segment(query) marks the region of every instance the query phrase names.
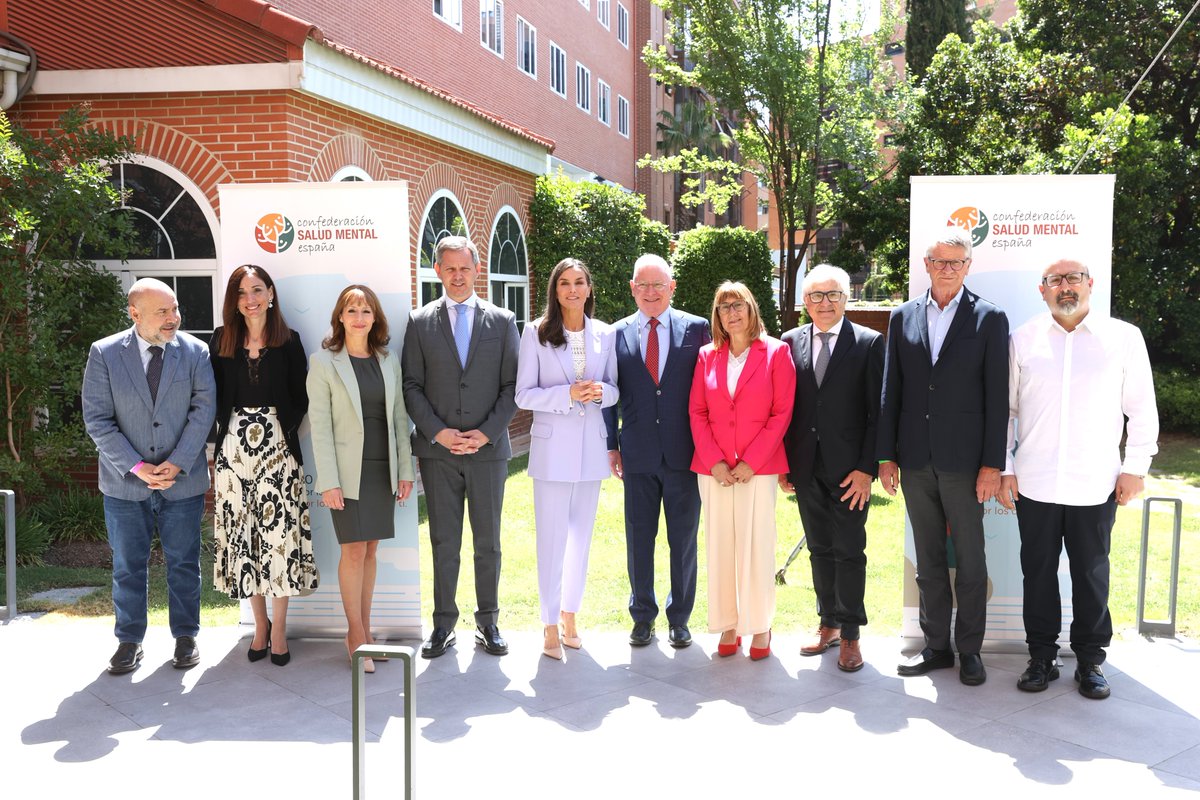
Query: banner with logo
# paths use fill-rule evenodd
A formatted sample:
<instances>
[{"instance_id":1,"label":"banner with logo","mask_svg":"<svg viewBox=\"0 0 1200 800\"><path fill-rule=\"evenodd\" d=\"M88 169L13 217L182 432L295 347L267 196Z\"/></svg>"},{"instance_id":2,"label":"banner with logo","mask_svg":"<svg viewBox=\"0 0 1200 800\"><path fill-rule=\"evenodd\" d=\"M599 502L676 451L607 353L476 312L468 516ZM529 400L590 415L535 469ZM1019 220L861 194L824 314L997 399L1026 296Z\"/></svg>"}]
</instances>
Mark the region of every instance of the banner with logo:
<instances>
[{"instance_id":1,"label":"banner with logo","mask_svg":"<svg viewBox=\"0 0 1200 800\"><path fill-rule=\"evenodd\" d=\"M354 282L369 285L379 297L390 328L391 348L399 349L412 303L411 233L409 228L408 191L406 182L341 182L337 183L233 184L219 186L221 217L221 278L217 301L219 305L228 278L238 266L249 263L264 267L276 284L276 301L291 328L299 332L307 354L317 351L329 330L332 308L343 287ZM396 538L380 542L372 619L376 633L419 638L421 631L416 496L395 510ZM289 632L299 635L344 635L346 626L338 585L339 550L328 511L313 487L315 469L307 418L300 431L315 553L321 576L319 588L312 596L293 598L288 611ZM251 621L248 604L243 604L243 621Z\"/></svg>"},{"instance_id":2,"label":"banner with logo","mask_svg":"<svg viewBox=\"0 0 1200 800\"><path fill-rule=\"evenodd\" d=\"M1047 310L1038 289L1043 269L1058 260L1071 259L1087 265L1094 282L1090 313L1105 316L1110 314L1112 278L1112 234L1114 175L1016 175L915 177L911 179L910 233L910 299L926 292L931 284L923 260L926 249L947 226L958 226L972 233L973 257L965 283L970 290L1005 309L1012 331L1034 316ZM984 508L986 555L989 574L987 644L993 650L1024 650L1025 633L1022 618L1022 575L1019 559L1020 542L1015 515L992 500ZM905 570L903 636L921 639L911 524L906 517ZM1063 608L1063 638L1067 640L1071 617L1070 582L1065 553L1059 571Z\"/></svg>"}]
</instances>

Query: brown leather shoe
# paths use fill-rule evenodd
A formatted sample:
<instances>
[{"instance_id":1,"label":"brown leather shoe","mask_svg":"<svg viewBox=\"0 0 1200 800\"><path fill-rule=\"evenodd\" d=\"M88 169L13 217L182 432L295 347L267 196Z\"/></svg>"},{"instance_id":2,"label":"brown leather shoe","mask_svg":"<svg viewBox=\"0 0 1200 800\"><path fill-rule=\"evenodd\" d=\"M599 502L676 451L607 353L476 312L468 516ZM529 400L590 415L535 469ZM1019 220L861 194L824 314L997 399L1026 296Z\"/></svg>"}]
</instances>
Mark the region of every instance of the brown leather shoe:
<instances>
[{"instance_id":1,"label":"brown leather shoe","mask_svg":"<svg viewBox=\"0 0 1200 800\"><path fill-rule=\"evenodd\" d=\"M840 651L837 665L840 670L848 672L857 672L863 668L864 663L862 658L858 640L850 640L842 639L840 645Z\"/></svg>"},{"instance_id":2,"label":"brown leather shoe","mask_svg":"<svg viewBox=\"0 0 1200 800\"><path fill-rule=\"evenodd\" d=\"M817 639L810 643L802 646L800 650L801 654L805 656L812 656L821 654L825 652L840 641L840 628L833 628L820 625L816 631Z\"/></svg>"}]
</instances>

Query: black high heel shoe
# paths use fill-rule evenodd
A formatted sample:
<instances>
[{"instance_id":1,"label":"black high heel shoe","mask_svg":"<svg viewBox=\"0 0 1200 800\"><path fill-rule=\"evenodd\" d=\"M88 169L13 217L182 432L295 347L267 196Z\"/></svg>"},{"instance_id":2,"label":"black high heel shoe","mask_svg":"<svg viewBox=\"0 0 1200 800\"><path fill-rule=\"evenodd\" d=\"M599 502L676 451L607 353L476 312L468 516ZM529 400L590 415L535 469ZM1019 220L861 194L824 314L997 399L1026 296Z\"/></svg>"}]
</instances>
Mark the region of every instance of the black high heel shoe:
<instances>
[{"instance_id":1,"label":"black high heel shoe","mask_svg":"<svg viewBox=\"0 0 1200 800\"><path fill-rule=\"evenodd\" d=\"M273 665L281 667L287 665L290 661L290 650L282 654L270 653L270 659ZM271 648L270 636L268 636L268 650Z\"/></svg>"},{"instance_id":2,"label":"black high heel shoe","mask_svg":"<svg viewBox=\"0 0 1200 800\"><path fill-rule=\"evenodd\" d=\"M256 662L261 660L268 655L270 647L271 620L268 621L267 642L267 646L261 649L248 648L247 657L250 662Z\"/></svg>"}]
</instances>

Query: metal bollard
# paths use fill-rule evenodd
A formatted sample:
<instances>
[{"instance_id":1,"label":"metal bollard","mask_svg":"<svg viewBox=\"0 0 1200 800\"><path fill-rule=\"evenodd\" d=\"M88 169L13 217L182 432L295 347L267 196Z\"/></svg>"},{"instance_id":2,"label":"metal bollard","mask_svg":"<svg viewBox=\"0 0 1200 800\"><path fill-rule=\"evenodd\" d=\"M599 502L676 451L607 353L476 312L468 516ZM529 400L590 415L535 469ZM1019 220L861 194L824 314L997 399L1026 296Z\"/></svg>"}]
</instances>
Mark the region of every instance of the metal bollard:
<instances>
[{"instance_id":1,"label":"metal bollard","mask_svg":"<svg viewBox=\"0 0 1200 800\"><path fill-rule=\"evenodd\" d=\"M1138 588L1137 615L1139 634L1171 638L1175 637L1175 628L1182 517L1182 500L1178 498L1156 497L1147 497L1143 504L1141 548ZM1166 502L1174 505L1174 522L1169 590L1168 619L1151 621L1145 619L1145 602L1151 505L1155 502Z\"/></svg>"},{"instance_id":2,"label":"metal bollard","mask_svg":"<svg viewBox=\"0 0 1200 800\"><path fill-rule=\"evenodd\" d=\"M405 766L404 785L404 797L409 800L414 797L415 713L415 648L402 646L380 645L361 645L354 651L352 669L352 722L353 800L365 800L366 794L365 774L366 700L362 687L364 676L362 659L366 657L398 658L403 662L404 674L404 724L405 732L404 755Z\"/></svg>"},{"instance_id":3,"label":"metal bollard","mask_svg":"<svg viewBox=\"0 0 1200 800\"><path fill-rule=\"evenodd\" d=\"M5 568L6 572L6 599L7 617L10 621L17 616L16 593L16 535L15 492L11 490L0 490L0 496L4 497L5 538L6 546Z\"/></svg>"}]
</instances>

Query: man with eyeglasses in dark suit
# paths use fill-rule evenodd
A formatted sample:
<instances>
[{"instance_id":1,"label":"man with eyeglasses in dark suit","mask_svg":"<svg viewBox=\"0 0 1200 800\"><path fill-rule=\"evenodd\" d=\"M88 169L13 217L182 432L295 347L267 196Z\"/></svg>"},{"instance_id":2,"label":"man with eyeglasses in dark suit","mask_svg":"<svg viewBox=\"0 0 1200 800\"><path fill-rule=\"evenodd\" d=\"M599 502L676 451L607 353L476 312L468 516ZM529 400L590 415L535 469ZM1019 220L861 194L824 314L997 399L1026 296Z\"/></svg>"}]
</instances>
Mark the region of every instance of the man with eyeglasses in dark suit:
<instances>
[{"instance_id":1,"label":"man with eyeglasses in dark suit","mask_svg":"<svg viewBox=\"0 0 1200 800\"><path fill-rule=\"evenodd\" d=\"M969 232L950 226L926 251L924 263L932 283L929 291L893 310L889 323L877 450L880 483L890 495L902 486L914 538L921 624L925 645L921 652L897 666L900 676L921 675L935 669L954 667L955 659L951 644L951 616L957 599L953 639L960 656L960 680L967 685L981 685L987 677L980 655L985 630L988 577L984 549L983 504L997 495L1005 459L1008 377L1007 345L1009 326L1005 312L963 286L971 264L972 244ZM952 542L956 572L952 593L947 538Z\"/></svg>"}]
</instances>

